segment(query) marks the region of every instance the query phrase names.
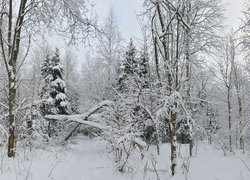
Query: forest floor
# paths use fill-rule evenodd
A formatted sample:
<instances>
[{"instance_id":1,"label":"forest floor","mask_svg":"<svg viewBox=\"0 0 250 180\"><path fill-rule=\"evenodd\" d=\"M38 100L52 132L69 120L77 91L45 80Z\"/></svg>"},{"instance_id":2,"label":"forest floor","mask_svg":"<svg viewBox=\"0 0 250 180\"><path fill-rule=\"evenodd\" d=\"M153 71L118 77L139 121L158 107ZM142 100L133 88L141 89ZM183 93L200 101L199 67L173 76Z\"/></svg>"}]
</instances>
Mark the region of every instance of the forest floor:
<instances>
[{"instance_id":1,"label":"forest floor","mask_svg":"<svg viewBox=\"0 0 250 180\"><path fill-rule=\"evenodd\" d=\"M126 173L120 173L115 170L111 154L108 154L106 149L103 143L99 143L82 136L79 136L72 144L72 142L64 146L57 146L40 149L34 149L31 151L27 149L19 152L16 158L7 158L3 148L0 148L0 180L145 180L157 180L155 179L166 180L168 179L173 180L250 180L250 154L248 153L243 154L239 152L232 154L227 154L225 157L222 150L203 143L198 144L193 157L188 158L188 148L183 145L177 150L181 152L178 158L177 174L172 178L169 173L169 145L164 143L161 147L159 156L156 155L156 151L154 147L152 147L148 150L151 152L149 157L155 157L147 161L139 162L135 158L134 163L135 165ZM157 173L153 170L157 168ZM147 168L141 168L146 166L147 163Z\"/></svg>"}]
</instances>

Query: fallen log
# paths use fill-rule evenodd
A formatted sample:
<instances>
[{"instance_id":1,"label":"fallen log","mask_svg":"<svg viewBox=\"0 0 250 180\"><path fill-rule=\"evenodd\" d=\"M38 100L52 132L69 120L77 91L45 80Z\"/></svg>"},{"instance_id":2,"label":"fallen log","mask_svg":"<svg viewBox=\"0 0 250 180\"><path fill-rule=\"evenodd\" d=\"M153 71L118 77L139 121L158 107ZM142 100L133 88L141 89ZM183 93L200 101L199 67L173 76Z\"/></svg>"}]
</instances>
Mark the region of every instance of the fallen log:
<instances>
[{"instance_id":1,"label":"fallen log","mask_svg":"<svg viewBox=\"0 0 250 180\"><path fill-rule=\"evenodd\" d=\"M106 127L98 123L93 122L91 121L87 121L89 117L104 107L109 107L114 108L114 103L115 102L106 100L104 101L103 101L98 104L90 109L89 110L89 111L83 114L71 115L46 115L45 118L51 120L66 121L72 121L77 123L75 127L71 130L65 138L65 141L67 141L72 135L82 124L87 125L94 127L103 131L107 129Z\"/></svg>"}]
</instances>

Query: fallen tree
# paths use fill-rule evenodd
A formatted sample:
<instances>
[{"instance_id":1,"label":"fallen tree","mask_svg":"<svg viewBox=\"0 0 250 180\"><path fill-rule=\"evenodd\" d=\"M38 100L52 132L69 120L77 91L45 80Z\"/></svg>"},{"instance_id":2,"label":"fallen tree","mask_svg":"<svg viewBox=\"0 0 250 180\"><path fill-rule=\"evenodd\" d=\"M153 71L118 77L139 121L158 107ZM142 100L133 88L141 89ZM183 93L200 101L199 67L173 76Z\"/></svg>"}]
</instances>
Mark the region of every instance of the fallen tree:
<instances>
[{"instance_id":1,"label":"fallen tree","mask_svg":"<svg viewBox=\"0 0 250 180\"><path fill-rule=\"evenodd\" d=\"M106 130L106 127L100 124L101 123L97 123L90 121L88 121L88 118L104 107L109 107L114 108L114 102L106 100L101 102L97 105L88 110L86 113L77 115L46 115L45 118L49 120L67 121L72 121L77 123L74 127L68 134L65 138L65 141L67 141L78 128L83 124L91 126L96 128L102 131Z\"/></svg>"},{"instance_id":2,"label":"fallen tree","mask_svg":"<svg viewBox=\"0 0 250 180\"><path fill-rule=\"evenodd\" d=\"M65 138L66 142L78 128L82 125L86 125L100 130L100 134L98 134L100 138L107 142L110 146L115 155L115 162L118 170L123 172L125 167L128 163L130 157L134 152L138 152L142 159L144 158L144 151L147 145L140 137L139 133L130 131L131 125L125 123L119 120L120 117L115 103L112 101L106 101L101 102L87 111L86 113L77 115L48 115L44 117L51 121L71 121L76 123L73 129L69 132Z\"/></svg>"}]
</instances>

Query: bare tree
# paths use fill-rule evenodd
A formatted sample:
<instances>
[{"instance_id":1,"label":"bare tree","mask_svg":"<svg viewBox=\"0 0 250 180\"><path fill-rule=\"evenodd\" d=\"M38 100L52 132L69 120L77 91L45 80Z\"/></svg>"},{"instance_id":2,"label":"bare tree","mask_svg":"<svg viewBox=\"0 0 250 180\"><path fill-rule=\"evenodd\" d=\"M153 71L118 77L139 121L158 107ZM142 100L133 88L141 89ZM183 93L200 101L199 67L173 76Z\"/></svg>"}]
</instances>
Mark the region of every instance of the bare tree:
<instances>
[{"instance_id":1,"label":"bare tree","mask_svg":"<svg viewBox=\"0 0 250 180\"><path fill-rule=\"evenodd\" d=\"M245 149L244 142L244 135L245 123L243 111L244 105L244 93L246 86L246 80L243 74L244 72L243 68L241 68L241 65L236 63L237 62L233 62L233 75L234 85L235 87L238 104L238 117L239 135L239 144L240 144L239 148L243 150L243 153Z\"/></svg>"},{"instance_id":2,"label":"bare tree","mask_svg":"<svg viewBox=\"0 0 250 180\"><path fill-rule=\"evenodd\" d=\"M99 60L99 64L101 72L104 76L105 80L110 84L112 83L112 78L114 78L120 62L119 62L121 58L120 56L121 52L121 42L122 40L118 25L116 21L116 18L112 9L110 9L109 15L105 18L103 27L98 37L97 52L97 59Z\"/></svg>"},{"instance_id":3,"label":"bare tree","mask_svg":"<svg viewBox=\"0 0 250 180\"><path fill-rule=\"evenodd\" d=\"M164 120L169 127L169 134L171 146L171 164L172 175L175 175L176 159L176 125L178 117L176 109L181 108L186 115L188 123L191 127L193 123L191 115L192 110L191 99L191 71L193 66L197 65L197 54L210 52L219 47L217 43L219 38L218 32L221 27L221 23L223 19L223 9L220 0L212 0L206 1L202 0L182 1L145 1L144 5L146 9L146 14L150 19L152 36L154 51L154 58L157 76L163 89L167 90L164 94L170 97L179 95L186 98L185 108L183 107L180 98L175 99L176 101L169 109L165 109L170 116ZM192 142L190 145L190 155L192 155ZM184 88L185 94L181 93Z\"/></svg>"},{"instance_id":4,"label":"bare tree","mask_svg":"<svg viewBox=\"0 0 250 180\"><path fill-rule=\"evenodd\" d=\"M232 106L233 86L233 66L235 59L235 46L232 35L231 33L229 36L225 38L225 42L223 45L224 49L222 54L217 61L217 65L219 69L219 75L217 75L217 76L222 83L226 90L225 93L225 100L227 108L227 112L228 130L228 141L229 151L232 152Z\"/></svg>"},{"instance_id":5,"label":"bare tree","mask_svg":"<svg viewBox=\"0 0 250 180\"><path fill-rule=\"evenodd\" d=\"M81 36L80 40L84 40L92 31L95 28L94 23L87 15L89 10L88 1L78 1L72 0L68 1L38 0L22 0L18 1L12 0L2 0L0 3L0 11L1 15L0 20L0 41L2 60L3 58L8 77L8 113L9 131L8 152L8 156L11 157L15 156L15 150L16 138L15 129L16 113L18 110L16 104L17 104L16 97L19 84L19 70L29 53L32 37L40 31L39 29L49 28L58 32L68 38L70 43L77 43L79 35ZM26 50L23 56L20 55L20 51L21 47Z\"/></svg>"},{"instance_id":6,"label":"bare tree","mask_svg":"<svg viewBox=\"0 0 250 180\"><path fill-rule=\"evenodd\" d=\"M76 79L76 75L77 69L76 70L77 64L78 62L77 57L72 50L68 49L67 48L66 53L63 59L63 63L65 67L64 70L64 72L66 83L70 83L68 82Z\"/></svg>"}]
</instances>

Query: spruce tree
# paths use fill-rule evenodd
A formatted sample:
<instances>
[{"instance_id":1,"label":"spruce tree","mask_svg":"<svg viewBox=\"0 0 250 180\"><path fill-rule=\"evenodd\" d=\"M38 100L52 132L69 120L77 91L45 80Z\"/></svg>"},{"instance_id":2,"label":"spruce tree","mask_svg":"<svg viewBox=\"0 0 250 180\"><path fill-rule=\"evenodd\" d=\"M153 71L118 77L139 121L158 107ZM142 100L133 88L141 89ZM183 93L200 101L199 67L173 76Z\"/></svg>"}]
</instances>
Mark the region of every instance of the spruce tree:
<instances>
[{"instance_id":1,"label":"spruce tree","mask_svg":"<svg viewBox=\"0 0 250 180\"><path fill-rule=\"evenodd\" d=\"M50 109L52 105L51 103L48 103L48 101L50 97L50 85L52 77L52 65L51 60L49 56L50 55L47 55L42 65L41 70L41 74L43 79L42 82L43 85L41 91L40 96L43 101L41 105L40 110L43 116L47 115L48 114L52 114L51 109Z\"/></svg>"},{"instance_id":2,"label":"spruce tree","mask_svg":"<svg viewBox=\"0 0 250 180\"><path fill-rule=\"evenodd\" d=\"M41 73L43 78L43 86L41 91L41 95L42 103L40 108L42 115L46 115L53 114L53 115L60 114L69 114L67 97L66 94L66 87L63 76L63 67L60 63L59 51L57 48L55 51L48 55L46 57L41 69ZM49 122L48 133L51 137L52 133L56 132L55 127L59 128L59 124L55 122L51 123L52 122Z\"/></svg>"},{"instance_id":3,"label":"spruce tree","mask_svg":"<svg viewBox=\"0 0 250 180\"><path fill-rule=\"evenodd\" d=\"M128 92L129 89L131 89L131 86L133 79L138 71L138 65L136 57L136 49L133 42L133 40L131 37L129 44L125 53L125 57L123 62L121 63L118 82L118 90L121 92Z\"/></svg>"},{"instance_id":4,"label":"spruce tree","mask_svg":"<svg viewBox=\"0 0 250 180\"><path fill-rule=\"evenodd\" d=\"M66 87L63 76L63 67L60 63L60 62L59 52L57 48L52 54L51 57L47 55L42 67L41 71L43 79L44 80L42 89L41 96L43 100L42 106L41 108L43 115L52 114L69 114L68 107L68 103L66 93Z\"/></svg>"},{"instance_id":5,"label":"spruce tree","mask_svg":"<svg viewBox=\"0 0 250 180\"><path fill-rule=\"evenodd\" d=\"M148 88L149 86L149 65L148 63L149 59L147 51L145 49L141 52L139 60L139 75L141 83L142 88Z\"/></svg>"}]
</instances>

